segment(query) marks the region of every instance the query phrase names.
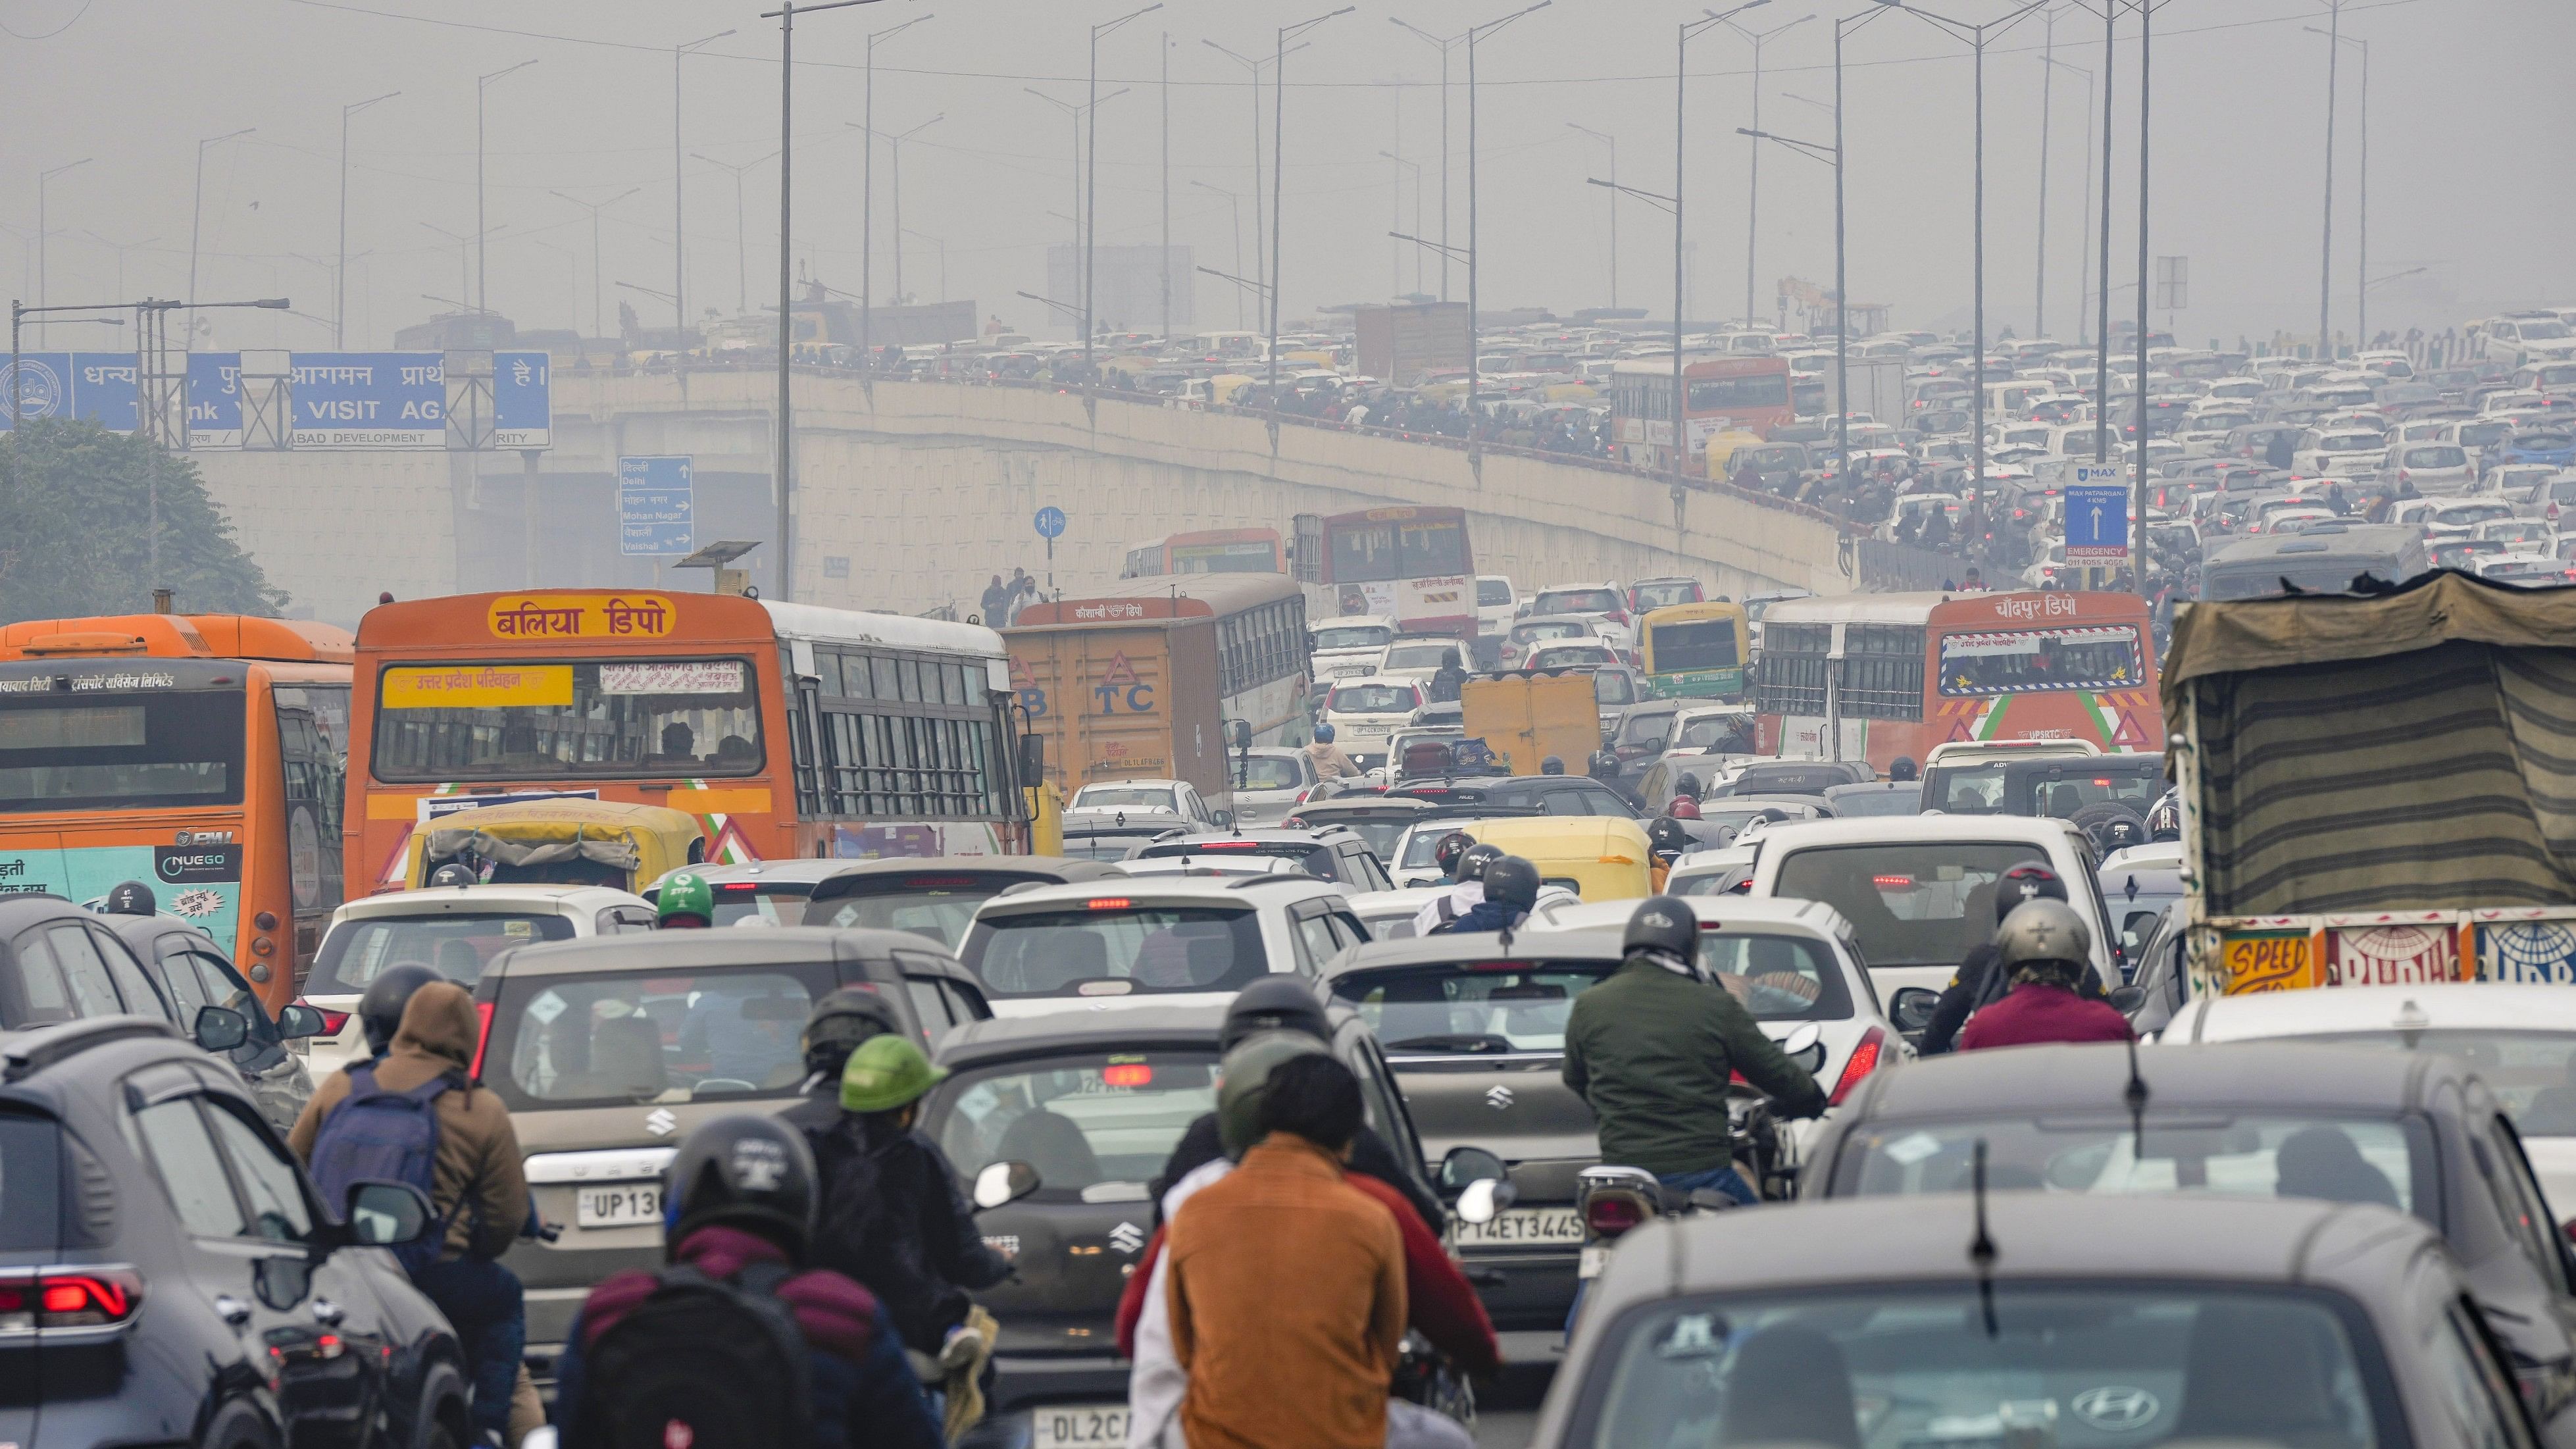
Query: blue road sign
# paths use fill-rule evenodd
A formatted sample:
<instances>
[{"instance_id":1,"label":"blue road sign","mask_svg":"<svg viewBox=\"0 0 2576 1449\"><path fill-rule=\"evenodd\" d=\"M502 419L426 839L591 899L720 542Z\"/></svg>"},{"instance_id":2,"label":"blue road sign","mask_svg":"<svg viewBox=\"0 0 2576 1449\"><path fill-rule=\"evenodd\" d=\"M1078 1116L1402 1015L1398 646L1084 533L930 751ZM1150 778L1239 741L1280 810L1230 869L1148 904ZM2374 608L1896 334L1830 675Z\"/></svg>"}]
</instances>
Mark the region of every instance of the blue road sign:
<instances>
[{"instance_id":1,"label":"blue road sign","mask_svg":"<svg viewBox=\"0 0 2576 1449\"><path fill-rule=\"evenodd\" d=\"M292 360L294 418L291 445L298 448L353 449L443 449L446 445L446 392L441 353L435 352L397 353L297 353Z\"/></svg>"},{"instance_id":2,"label":"blue road sign","mask_svg":"<svg viewBox=\"0 0 2576 1449\"><path fill-rule=\"evenodd\" d=\"M629 556L685 555L694 549L693 499L693 459L687 456L627 456L618 458L618 502L621 554Z\"/></svg>"},{"instance_id":3,"label":"blue road sign","mask_svg":"<svg viewBox=\"0 0 2576 1449\"><path fill-rule=\"evenodd\" d=\"M1051 540L1061 536L1066 530L1067 516L1061 509L1051 505L1041 508L1036 512L1034 522L1035 530L1040 536Z\"/></svg>"},{"instance_id":4,"label":"blue road sign","mask_svg":"<svg viewBox=\"0 0 2576 1449\"><path fill-rule=\"evenodd\" d=\"M95 422L110 432L130 433L136 430L138 410L137 360L134 353L84 353L73 354L73 417Z\"/></svg>"},{"instance_id":5,"label":"blue road sign","mask_svg":"<svg viewBox=\"0 0 2576 1449\"><path fill-rule=\"evenodd\" d=\"M502 449L544 449L550 447L550 421L549 354L543 351L497 351L494 355L493 405L494 411L494 447Z\"/></svg>"},{"instance_id":6,"label":"blue road sign","mask_svg":"<svg viewBox=\"0 0 2576 1449\"><path fill-rule=\"evenodd\" d=\"M63 418L72 416L74 357L73 353L32 353L20 354L14 375L20 413L27 418ZM7 357L0 357L0 431L11 425L6 402L13 381L12 364Z\"/></svg>"},{"instance_id":7,"label":"blue road sign","mask_svg":"<svg viewBox=\"0 0 2576 1449\"><path fill-rule=\"evenodd\" d=\"M242 405L240 386L241 360L237 353L190 353L186 385L189 447L193 448L240 448L243 434Z\"/></svg>"},{"instance_id":8,"label":"blue road sign","mask_svg":"<svg viewBox=\"0 0 2576 1449\"><path fill-rule=\"evenodd\" d=\"M2075 478L2065 489L2066 526L2065 530L2066 558L2096 562L2123 560L2129 557L2129 488L2119 480L2120 468L2104 465L2086 465L2075 468Z\"/></svg>"}]
</instances>

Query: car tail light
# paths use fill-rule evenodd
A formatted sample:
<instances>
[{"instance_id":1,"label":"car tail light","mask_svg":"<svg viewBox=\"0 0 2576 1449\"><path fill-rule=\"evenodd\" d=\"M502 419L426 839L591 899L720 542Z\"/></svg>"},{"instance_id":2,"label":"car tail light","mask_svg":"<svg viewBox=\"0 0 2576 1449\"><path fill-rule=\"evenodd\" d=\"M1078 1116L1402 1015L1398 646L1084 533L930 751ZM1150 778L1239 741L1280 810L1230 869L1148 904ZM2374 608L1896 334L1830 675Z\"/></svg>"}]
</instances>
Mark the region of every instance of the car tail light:
<instances>
[{"instance_id":1,"label":"car tail light","mask_svg":"<svg viewBox=\"0 0 2576 1449\"><path fill-rule=\"evenodd\" d=\"M473 1079L479 1080L482 1074L494 1016L495 1002L476 1002L478 1021L478 1037L470 1074Z\"/></svg>"},{"instance_id":2,"label":"car tail light","mask_svg":"<svg viewBox=\"0 0 2576 1449\"><path fill-rule=\"evenodd\" d=\"M84 1329L121 1326L137 1315L144 1292L143 1279L129 1268L110 1267L52 1271L0 1280L0 1332L54 1329Z\"/></svg>"},{"instance_id":3,"label":"car tail light","mask_svg":"<svg viewBox=\"0 0 2576 1449\"><path fill-rule=\"evenodd\" d=\"M316 1007L323 1021L323 1035L336 1037L344 1030L351 1016L350 1012L334 1011ZM293 1004L311 1006L310 1002L300 998Z\"/></svg>"},{"instance_id":4,"label":"car tail light","mask_svg":"<svg viewBox=\"0 0 2576 1449\"><path fill-rule=\"evenodd\" d=\"M1142 1087L1150 1084L1153 1078L1153 1067L1149 1064L1128 1063L1106 1066L1101 1074L1105 1086L1124 1088Z\"/></svg>"},{"instance_id":5,"label":"car tail light","mask_svg":"<svg viewBox=\"0 0 2576 1449\"><path fill-rule=\"evenodd\" d=\"M1645 1219L1644 1207L1632 1197L1625 1194L1604 1194L1593 1199L1586 1207L1586 1229L1596 1237L1606 1239L1615 1238L1640 1225Z\"/></svg>"},{"instance_id":6,"label":"car tail light","mask_svg":"<svg viewBox=\"0 0 2576 1449\"><path fill-rule=\"evenodd\" d=\"M1087 908L1095 910L1114 909L1128 909L1132 907L1132 899L1123 897L1108 897L1104 898L1095 898L1085 903Z\"/></svg>"},{"instance_id":7,"label":"car tail light","mask_svg":"<svg viewBox=\"0 0 2576 1449\"><path fill-rule=\"evenodd\" d=\"M1879 1066L1884 1051L1885 1034L1881 1028L1870 1027L1855 1047L1829 1097L1829 1106L1839 1106L1848 1094Z\"/></svg>"},{"instance_id":8,"label":"car tail light","mask_svg":"<svg viewBox=\"0 0 2576 1449\"><path fill-rule=\"evenodd\" d=\"M1879 889L1912 889L1915 883L1910 875L1891 874L1873 875L1873 885Z\"/></svg>"}]
</instances>

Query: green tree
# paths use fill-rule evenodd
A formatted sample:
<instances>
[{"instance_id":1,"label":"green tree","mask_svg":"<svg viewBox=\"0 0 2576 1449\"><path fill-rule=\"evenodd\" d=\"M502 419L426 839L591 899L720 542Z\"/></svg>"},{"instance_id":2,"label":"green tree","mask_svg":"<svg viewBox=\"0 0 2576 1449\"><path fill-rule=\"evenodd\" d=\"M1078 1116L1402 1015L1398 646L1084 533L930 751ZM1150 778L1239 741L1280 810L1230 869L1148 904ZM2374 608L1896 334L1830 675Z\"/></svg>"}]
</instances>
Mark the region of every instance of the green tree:
<instances>
[{"instance_id":1,"label":"green tree","mask_svg":"<svg viewBox=\"0 0 2576 1449\"><path fill-rule=\"evenodd\" d=\"M178 607L188 612L279 615L289 600L241 548L223 511L209 495L194 463L139 436L110 433L92 422L32 420L0 438L0 623L51 617L147 612L152 607L151 526L157 495L161 584L175 590Z\"/></svg>"}]
</instances>

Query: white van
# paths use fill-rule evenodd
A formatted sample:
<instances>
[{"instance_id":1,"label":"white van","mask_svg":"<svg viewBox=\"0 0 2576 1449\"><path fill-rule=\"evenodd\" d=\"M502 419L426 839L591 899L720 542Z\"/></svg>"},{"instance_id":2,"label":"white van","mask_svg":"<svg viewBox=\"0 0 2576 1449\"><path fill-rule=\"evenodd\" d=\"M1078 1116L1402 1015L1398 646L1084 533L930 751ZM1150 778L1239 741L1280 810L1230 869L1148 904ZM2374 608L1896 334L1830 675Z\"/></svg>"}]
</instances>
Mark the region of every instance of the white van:
<instances>
[{"instance_id":1,"label":"white van","mask_svg":"<svg viewBox=\"0 0 2576 1449\"><path fill-rule=\"evenodd\" d=\"M1311 624L1309 631L1311 676L1319 682L1358 677L1374 673L1388 645L1394 641L1398 631L1394 620L1380 616L1344 616Z\"/></svg>"}]
</instances>

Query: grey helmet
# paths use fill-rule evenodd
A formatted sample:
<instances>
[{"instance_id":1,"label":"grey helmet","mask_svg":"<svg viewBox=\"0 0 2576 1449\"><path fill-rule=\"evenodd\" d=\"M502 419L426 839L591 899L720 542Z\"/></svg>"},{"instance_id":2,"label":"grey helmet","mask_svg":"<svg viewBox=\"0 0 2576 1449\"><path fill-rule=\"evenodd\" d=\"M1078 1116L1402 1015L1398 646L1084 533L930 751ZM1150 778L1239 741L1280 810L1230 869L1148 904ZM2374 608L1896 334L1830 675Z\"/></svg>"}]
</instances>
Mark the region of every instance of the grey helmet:
<instances>
[{"instance_id":1,"label":"grey helmet","mask_svg":"<svg viewBox=\"0 0 2576 1449\"><path fill-rule=\"evenodd\" d=\"M1998 949L1998 967L2011 980L2055 978L2069 985L2090 965L2091 932L2081 915L2065 902L2039 897L2014 908L1999 927L1994 941Z\"/></svg>"}]
</instances>

